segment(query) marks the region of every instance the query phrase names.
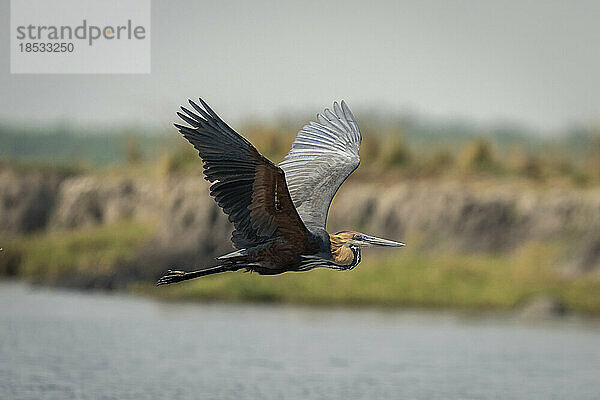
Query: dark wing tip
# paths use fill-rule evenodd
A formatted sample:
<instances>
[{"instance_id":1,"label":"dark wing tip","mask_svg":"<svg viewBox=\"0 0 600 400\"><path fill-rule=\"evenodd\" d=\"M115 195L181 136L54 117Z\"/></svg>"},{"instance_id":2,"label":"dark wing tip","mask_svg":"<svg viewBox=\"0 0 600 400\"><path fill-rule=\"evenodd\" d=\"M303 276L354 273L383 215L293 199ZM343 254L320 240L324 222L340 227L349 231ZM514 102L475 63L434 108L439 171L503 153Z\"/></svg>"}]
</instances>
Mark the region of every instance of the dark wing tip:
<instances>
[{"instance_id":1,"label":"dark wing tip","mask_svg":"<svg viewBox=\"0 0 600 400\"><path fill-rule=\"evenodd\" d=\"M203 99L199 97L198 99L199 103L203 106L204 109L210 112L212 112L211 108L208 105Z\"/></svg>"},{"instance_id":2,"label":"dark wing tip","mask_svg":"<svg viewBox=\"0 0 600 400\"><path fill-rule=\"evenodd\" d=\"M195 109L197 110L199 106L194 101L190 99L188 99L188 103Z\"/></svg>"}]
</instances>

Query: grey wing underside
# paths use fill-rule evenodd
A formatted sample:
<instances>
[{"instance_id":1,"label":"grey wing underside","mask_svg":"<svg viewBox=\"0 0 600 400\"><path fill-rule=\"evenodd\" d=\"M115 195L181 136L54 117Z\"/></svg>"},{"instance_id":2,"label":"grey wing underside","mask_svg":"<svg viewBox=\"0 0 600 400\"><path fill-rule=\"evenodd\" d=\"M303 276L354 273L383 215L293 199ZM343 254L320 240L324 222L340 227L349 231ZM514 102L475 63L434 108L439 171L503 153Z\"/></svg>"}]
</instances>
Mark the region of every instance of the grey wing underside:
<instances>
[{"instance_id":1,"label":"grey wing underside","mask_svg":"<svg viewBox=\"0 0 600 400\"><path fill-rule=\"evenodd\" d=\"M357 122L346 103L342 101L340 106L336 101L333 106L333 112L326 108L322 114L317 114L317 122L309 122L298 134L289 153L279 165L284 171L289 191L295 207L304 223L309 228L326 228L326 221L328 212L332 199L341 185L360 163L359 148L362 138Z\"/></svg>"}]
</instances>

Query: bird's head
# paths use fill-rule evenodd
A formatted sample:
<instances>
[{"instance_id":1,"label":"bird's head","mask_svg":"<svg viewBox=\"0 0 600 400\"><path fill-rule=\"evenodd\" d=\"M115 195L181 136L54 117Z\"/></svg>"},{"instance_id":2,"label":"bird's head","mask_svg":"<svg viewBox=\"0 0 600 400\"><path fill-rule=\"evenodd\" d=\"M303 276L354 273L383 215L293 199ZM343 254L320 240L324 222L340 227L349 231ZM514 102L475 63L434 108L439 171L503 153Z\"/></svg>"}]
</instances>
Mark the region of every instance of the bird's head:
<instances>
[{"instance_id":1,"label":"bird's head","mask_svg":"<svg viewBox=\"0 0 600 400\"><path fill-rule=\"evenodd\" d=\"M332 239L335 238L339 245L342 245L348 247L359 247L357 248L378 246L385 247L401 247L406 245L403 243L368 235L360 232L346 230L338 232L332 235Z\"/></svg>"}]
</instances>

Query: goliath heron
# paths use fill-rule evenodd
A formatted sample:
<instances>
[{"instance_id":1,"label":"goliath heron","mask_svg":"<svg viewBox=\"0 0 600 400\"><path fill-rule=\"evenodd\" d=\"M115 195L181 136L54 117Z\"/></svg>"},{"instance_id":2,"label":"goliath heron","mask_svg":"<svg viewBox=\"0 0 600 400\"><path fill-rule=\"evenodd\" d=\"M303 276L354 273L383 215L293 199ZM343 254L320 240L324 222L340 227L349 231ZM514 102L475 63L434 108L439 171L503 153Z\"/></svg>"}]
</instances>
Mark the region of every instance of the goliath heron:
<instances>
[{"instance_id":1,"label":"goliath heron","mask_svg":"<svg viewBox=\"0 0 600 400\"><path fill-rule=\"evenodd\" d=\"M184 137L195 147L203 161L205 179L212 183L210 193L234 225L232 241L236 251L217 258L219 262L216 266L191 272L169 270L156 284L160 285L173 283L216 273L244 269L262 274L278 274L289 271L305 271L320 267L342 270L351 270L361 262L361 248L372 246L401 247L405 244L353 231L345 230L330 234L326 231L326 220L331 201L340 186L359 165L359 148L362 138L356 119L344 101L333 104L333 111L326 109L300 131L284 161L277 165L259 153L253 145L227 125L203 100L199 99L201 106L190 100L189 104L194 111L184 107L176 114L190 126L175 124Z\"/></svg>"}]
</instances>

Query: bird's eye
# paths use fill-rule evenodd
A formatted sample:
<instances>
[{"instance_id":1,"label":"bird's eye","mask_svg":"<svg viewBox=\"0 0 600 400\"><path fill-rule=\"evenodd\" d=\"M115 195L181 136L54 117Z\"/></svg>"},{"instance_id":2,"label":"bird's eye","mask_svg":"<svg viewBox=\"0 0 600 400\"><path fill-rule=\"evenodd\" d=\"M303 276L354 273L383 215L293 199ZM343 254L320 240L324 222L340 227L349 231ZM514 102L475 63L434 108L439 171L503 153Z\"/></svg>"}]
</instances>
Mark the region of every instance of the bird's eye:
<instances>
[{"instance_id":1,"label":"bird's eye","mask_svg":"<svg viewBox=\"0 0 600 400\"><path fill-rule=\"evenodd\" d=\"M353 238L355 240L362 240L363 236L360 234L355 234Z\"/></svg>"}]
</instances>

